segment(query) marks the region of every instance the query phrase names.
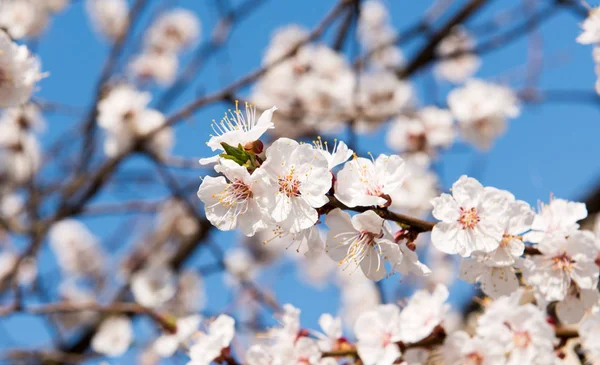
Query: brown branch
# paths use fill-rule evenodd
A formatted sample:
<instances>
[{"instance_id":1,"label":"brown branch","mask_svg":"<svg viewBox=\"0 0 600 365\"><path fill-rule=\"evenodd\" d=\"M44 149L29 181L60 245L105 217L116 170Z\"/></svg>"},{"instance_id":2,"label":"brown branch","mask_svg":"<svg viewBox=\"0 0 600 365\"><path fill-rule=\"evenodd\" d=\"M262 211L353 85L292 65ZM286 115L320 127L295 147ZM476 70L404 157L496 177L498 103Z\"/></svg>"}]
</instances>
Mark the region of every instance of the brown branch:
<instances>
[{"instance_id":1,"label":"brown branch","mask_svg":"<svg viewBox=\"0 0 600 365\"><path fill-rule=\"evenodd\" d=\"M389 211L387 208L371 207L347 207L333 196L329 196L329 203L320 209L321 213L325 214L336 208L358 212L373 211L384 219L393 221L405 226L412 231L419 233L432 231L435 224L435 222L426 221L421 219Z\"/></svg>"},{"instance_id":2,"label":"brown branch","mask_svg":"<svg viewBox=\"0 0 600 365\"><path fill-rule=\"evenodd\" d=\"M482 6L486 4L488 0L472 0L467 4L439 30L432 35L428 42L407 65L406 67L398 71L397 74L399 78L405 78L411 75L421 68L432 62L435 58L435 52L438 45L451 31L456 26L466 21L479 10Z\"/></svg>"},{"instance_id":3,"label":"brown branch","mask_svg":"<svg viewBox=\"0 0 600 365\"><path fill-rule=\"evenodd\" d=\"M87 311L110 314L140 314L149 316L166 331L172 333L176 333L176 325L169 317L150 308L135 303L127 302L114 302L109 305L104 305L97 303L75 303L66 301L64 302L52 303L35 307L22 307L24 306L13 307L6 310L0 311L0 316L6 316L18 313L25 313L35 315L43 315L61 313L67 313Z\"/></svg>"}]
</instances>

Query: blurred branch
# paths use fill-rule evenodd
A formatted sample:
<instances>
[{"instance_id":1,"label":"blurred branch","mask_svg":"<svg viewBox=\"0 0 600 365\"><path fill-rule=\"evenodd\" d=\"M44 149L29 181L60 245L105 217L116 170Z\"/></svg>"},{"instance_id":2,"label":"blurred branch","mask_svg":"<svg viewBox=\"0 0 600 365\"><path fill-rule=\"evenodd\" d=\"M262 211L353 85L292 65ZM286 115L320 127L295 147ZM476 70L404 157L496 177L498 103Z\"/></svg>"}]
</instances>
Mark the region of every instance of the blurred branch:
<instances>
[{"instance_id":1,"label":"blurred branch","mask_svg":"<svg viewBox=\"0 0 600 365\"><path fill-rule=\"evenodd\" d=\"M435 58L435 51L438 45L452 30L456 26L463 23L476 13L482 6L486 4L488 0L471 0L453 17L429 38L427 43L417 54L413 59L408 62L407 66L397 72L398 78L405 78L411 75L434 60Z\"/></svg>"},{"instance_id":2,"label":"blurred branch","mask_svg":"<svg viewBox=\"0 0 600 365\"><path fill-rule=\"evenodd\" d=\"M96 121L98 113L97 106L102 97L104 85L110 78L122 52L126 43L143 11L148 2L147 0L136 0L129 12L127 27L114 42L95 87L95 94L94 99L87 113L86 119L83 124L83 141L79 166L78 170L82 170L86 168L90 162L95 147L94 139L96 128Z\"/></svg>"}]
</instances>

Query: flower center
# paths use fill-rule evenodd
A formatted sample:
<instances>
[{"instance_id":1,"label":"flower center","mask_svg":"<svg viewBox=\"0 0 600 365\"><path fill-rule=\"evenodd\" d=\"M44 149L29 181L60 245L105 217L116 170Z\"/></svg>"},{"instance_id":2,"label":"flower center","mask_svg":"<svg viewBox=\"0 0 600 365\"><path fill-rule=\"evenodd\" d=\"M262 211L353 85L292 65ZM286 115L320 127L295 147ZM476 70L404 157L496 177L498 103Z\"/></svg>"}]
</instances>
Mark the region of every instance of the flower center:
<instances>
[{"instance_id":1,"label":"flower center","mask_svg":"<svg viewBox=\"0 0 600 365\"><path fill-rule=\"evenodd\" d=\"M464 364L467 365L481 365L484 363L484 359L482 355L477 352L473 352L466 355Z\"/></svg>"},{"instance_id":2,"label":"flower center","mask_svg":"<svg viewBox=\"0 0 600 365\"><path fill-rule=\"evenodd\" d=\"M366 194L372 196L382 196L383 194L382 187L378 185L371 185L367 187L367 189Z\"/></svg>"},{"instance_id":3,"label":"flower center","mask_svg":"<svg viewBox=\"0 0 600 365\"><path fill-rule=\"evenodd\" d=\"M383 347L385 347L392 343L392 337L391 333L387 332L385 332L382 341Z\"/></svg>"},{"instance_id":4,"label":"flower center","mask_svg":"<svg viewBox=\"0 0 600 365\"><path fill-rule=\"evenodd\" d=\"M480 218L477 211L475 207L468 209L460 207L460 216L458 220L459 225L464 229L472 229L480 222Z\"/></svg>"},{"instance_id":5,"label":"flower center","mask_svg":"<svg viewBox=\"0 0 600 365\"><path fill-rule=\"evenodd\" d=\"M176 27L172 26L168 26L167 28L166 26L165 32L166 36L174 41L174 42L181 43L185 40L183 35Z\"/></svg>"},{"instance_id":6,"label":"flower center","mask_svg":"<svg viewBox=\"0 0 600 365\"><path fill-rule=\"evenodd\" d=\"M525 331L516 331L518 332L514 332L513 338L513 342L516 348L524 348L528 347L531 342L531 337L529 333Z\"/></svg>"},{"instance_id":7,"label":"flower center","mask_svg":"<svg viewBox=\"0 0 600 365\"><path fill-rule=\"evenodd\" d=\"M510 244L511 241L516 238L516 237L505 233L502 238L501 242L500 243L500 247L507 248Z\"/></svg>"},{"instance_id":8,"label":"flower center","mask_svg":"<svg viewBox=\"0 0 600 365\"><path fill-rule=\"evenodd\" d=\"M565 253L567 252L562 252L561 254L557 255L552 258L553 268L556 270L566 271L570 271L572 266L575 262Z\"/></svg>"},{"instance_id":9,"label":"flower center","mask_svg":"<svg viewBox=\"0 0 600 365\"><path fill-rule=\"evenodd\" d=\"M364 230L360 232L358 236L358 240L367 245L372 246L376 245L375 238L375 234L371 232L365 231ZM382 236L383 234L379 235Z\"/></svg>"},{"instance_id":10,"label":"flower center","mask_svg":"<svg viewBox=\"0 0 600 365\"><path fill-rule=\"evenodd\" d=\"M253 194L249 187L245 183L240 180L236 179L226 187L222 193L216 195L220 204L226 208L230 208L234 207L239 204L247 201L253 197Z\"/></svg>"},{"instance_id":11,"label":"flower center","mask_svg":"<svg viewBox=\"0 0 600 365\"><path fill-rule=\"evenodd\" d=\"M289 198L296 197L301 195L300 191L300 187L301 183L294 175L294 170L293 168L283 177L278 177L279 192L285 194Z\"/></svg>"},{"instance_id":12,"label":"flower center","mask_svg":"<svg viewBox=\"0 0 600 365\"><path fill-rule=\"evenodd\" d=\"M410 149L414 151L422 151L426 149L427 145L427 138L425 134L426 133L410 133L408 136L408 140L409 144L411 147Z\"/></svg>"}]
</instances>

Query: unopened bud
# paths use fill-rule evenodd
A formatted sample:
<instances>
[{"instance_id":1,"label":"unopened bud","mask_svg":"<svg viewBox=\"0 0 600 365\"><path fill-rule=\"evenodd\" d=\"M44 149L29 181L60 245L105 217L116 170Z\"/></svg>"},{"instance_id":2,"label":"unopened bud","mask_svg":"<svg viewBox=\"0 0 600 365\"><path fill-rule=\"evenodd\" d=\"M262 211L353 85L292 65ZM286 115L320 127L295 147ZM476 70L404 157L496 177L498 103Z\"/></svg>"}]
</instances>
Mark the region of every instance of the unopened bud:
<instances>
[{"instance_id":1,"label":"unopened bud","mask_svg":"<svg viewBox=\"0 0 600 365\"><path fill-rule=\"evenodd\" d=\"M258 154L262 153L264 146L262 142L263 141L257 140L255 141L249 142L247 143L243 146L246 151L251 152Z\"/></svg>"}]
</instances>

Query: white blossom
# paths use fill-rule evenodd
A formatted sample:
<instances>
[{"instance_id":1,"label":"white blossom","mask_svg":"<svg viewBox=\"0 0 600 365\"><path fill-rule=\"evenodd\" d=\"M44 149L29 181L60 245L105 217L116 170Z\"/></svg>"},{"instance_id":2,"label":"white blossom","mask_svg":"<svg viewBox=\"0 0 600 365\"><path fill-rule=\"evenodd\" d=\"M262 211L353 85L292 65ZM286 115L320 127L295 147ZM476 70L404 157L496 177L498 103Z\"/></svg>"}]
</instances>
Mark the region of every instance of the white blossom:
<instances>
[{"instance_id":1,"label":"white blossom","mask_svg":"<svg viewBox=\"0 0 600 365\"><path fill-rule=\"evenodd\" d=\"M0 123L0 176L11 182L19 184L23 183L31 179L41 166L42 159L41 150L37 139L32 133L22 129L18 124L6 123Z\"/></svg>"},{"instance_id":2,"label":"white blossom","mask_svg":"<svg viewBox=\"0 0 600 365\"><path fill-rule=\"evenodd\" d=\"M168 155L172 146L174 137L171 128L165 126L165 116L157 110L147 108L151 97L149 93L136 91L132 86L123 84L112 89L106 97L98 103L98 125L107 132L104 147L106 155L113 157L125 152L133 146L136 139L145 137L152 133L154 134L144 143L146 148L161 157Z\"/></svg>"},{"instance_id":3,"label":"white blossom","mask_svg":"<svg viewBox=\"0 0 600 365\"><path fill-rule=\"evenodd\" d=\"M9 36L4 31L0 31L0 108L15 107L28 102L37 82L44 76L40 71L40 62L36 56L32 55L25 45L19 45L11 40Z\"/></svg>"},{"instance_id":4,"label":"white blossom","mask_svg":"<svg viewBox=\"0 0 600 365\"><path fill-rule=\"evenodd\" d=\"M524 251L525 246L522 240L522 234L529 230L534 219L534 213L526 202L516 200L511 194L505 194L510 202L506 217L503 237L498 248L489 253L475 252L471 258L463 258L460 265L459 278L469 282L479 282L484 293L494 298L512 293L519 287L519 283L514 266Z\"/></svg>"},{"instance_id":5,"label":"white blossom","mask_svg":"<svg viewBox=\"0 0 600 365\"><path fill-rule=\"evenodd\" d=\"M91 346L94 351L109 357L116 357L120 356L126 352L133 340L133 331L131 321L130 319L124 316L113 316L103 321L91 341Z\"/></svg>"},{"instance_id":6,"label":"white blossom","mask_svg":"<svg viewBox=\"0 0 600 365\"><path fill-rule=\"evenodd\" d=\"M44 31L49 21L49 15L45 8L37 4L37 1L25 0L12 0L0 2L0 28L5 29L13 39L19 39L38 36Z\"/></svg>"},{"instance_id":7,"label":"white blossom","mask_svg":"<svg viewBox=\"0 0 600 365\"><path fill-rule=\"evenodd\" d=\"M526 283L534 287L537 294L545 301L568 301L561 306L561 317L571 322L577 322L581 317L585 308L591 306L589 302L581 299L582 293L578 290L595 289L598 282L599 267L594 263L599 250L595 246L596 240L592 232L586 231L576 231L570 233L568 237L557 235L545 238L536 246L542 255L529 256L523 263L523 278ZM573 311L580 313L575 315Z\"/></svg>"},{"instance_id":8,"label":"white blossom","mask_svg":"<svg viewBox=\"0 0 600 365\"><path fill-rule=\"evenodd\" d=\"M187 365L208 365L221 355L222 350L228 348L235 334L235 323L234 319L226 315L219 315L216 319L209 324L206 332L201 332L198 336L194 338L193 344L190 348L189 353L190 360Z\"/></svg>"},{"instance_id":9,"label":"white blossom","mask_svg":"<svg viewBox=\"0 0 600 365\"><path fill-rule=\"evenodd\" d=\"M147 32L145 40L147 47L164 52L179 52L193 44L199 39L201 27L198 17L191 11L181 8L176 8L163 13L150 27Z\"/></svg>"},{"instance_id":10,"label":"white blossom","mask_svg":"<svg viewBox=\"0 0 600 365\"><path fill-rule=\"evenodd\" d=\"M169 313L180 316L187 316L191 314L196 313L203 309L206 303L206 297L204 281L201 275L195 269L188 269L179 274L177 285L177 290L175 294L165 305Z\"/></svg>"},{"instance_id":11,"label":"white blossom","mask_svg":"<svg viewBox=\"0 0 600 365\"><path fill-rule=\"evenodd\" d=\"M484 314L478 319L477 334L490 347L500 346L507 357L504 363L511 365L528 364L553 364L556 358L554 354L554 343L555 339L554 330L546 320L544 313L538 308L532 304L519 305L523 290L518 290L511 295L498 298L487 307Z\"/></svg>"},{"instance_id":12,"label":"white blossom","mask_svg":"<svg viewBox=\"0 0 600 365\"><path fill-rule=\"evenodd\" d=\"M298 46L308 35L308 31L304 28L296 24L293 24L277 29L273 33L272 37L262 61L263 65L268 65L281 58L291 50Z\"/></svg>"},{"instance_id":13,"label":"white blossom","mask_svg":"<svg viewBox=\"0 0 600 365\"><path fill-rule=\"evenodd\" d=\"M334 317L326 312L319 317L319 325L324 333L316 333L318 340L318 344L321 351L329 351L334 350L338 342L343 336L342 331L342 323L340 317Z\"/></svg>"},{"instance_id":14,"label":"white blossom","mask_svg":"<svg viewBox=\"0 0 600 365\"><path fill-rule=\"evenodd\" d=\"M271 214L272 219L287 232L297 233L314 225L319 217L316 208L320 208L329 201L325 194L331 189L332 176L329 170L327 159L317 150L306 144L302 144L287 138L280 138L269 147L266 152L266 160L260 168L265 170L269 181L265 196L265 203Z\"/></svg>"},{"instance_id":15,"label":"white blossom","mask_svg":"<svg viewBox=\"0 0 600 365\"><path fill-rule=\"evenodd\" d=\"M485 150L491 147L494 140L503 134L506 128L506 118L516 118L520 112L517 97L513 91L507 87L490 83L476 79L471 79L463 87L452 90L448 95L448 107L457 120L464 138L480 149Z\"/></svg>"},{"instance_id":16,"label":"white blossom","mask_svg":"<svg viewBox=\"0 0 600 365\"><path fill-rule=\"evenodd\" d=\"M562 199L551 198L550 203L546 204L540 203L540 207L531 227L531 231L524 235L524 240L534 243L539 243L544 239L556 235L566 236L580 228L577 222L587 217L588 213L584 203L573 202Z\"/></svg>"},{"instance_id":17,"label":"white blossom","mask_svg":"<svg viewBox=\"0 0 600 365\"><path fill-rule=\"evenodd\" d=\"M134 295L135 300L142 305L148 307L159 307L173 297L176 291L176 280L174 272L169 268L163 265L151 264L136 273L131 277L131 289Z\"/></svg>"},{"instance_id":18,"label":"white blossom","mask_svg":"<svg viewBox=\"0 0 600 365\"><path fill-rule=\"evenodd\" d=\"M393 150L412 152L422 151L431 154L435 154L436 150L449 147L454 140L455 134L453 127L453 118L451 113L447 110L438 108L434 106L429 106L419 110L414 116L409 116L401 115L394 120L386 137L387 143Z\"/></svg>"},{"instance_id":19,"label":"white blossom","mask_svg":"<svg viewBox=\"0 0 600 365\"><path fill-rule=\"evenodd\" d=\"M363 313L357 320L354 326L354 332L357 339L357 348L359 356L365 365L392 365L400 357L401 353L400 349L396 343L403 339L401 315L398 306L391 304L379 306L374 310Z\"/></svg>"},{"instance_id":20,"label":"white blossom","mask_svg":"<svg viewBox=\"0 0 600 365\"><path fill-rule=\"evenodd\" d=\"M329 228L326 244L326 253L340 265L351 266L359 265L366 277L372 280L378 281L384 278L388 272L384 262L389 261L393 270L398 270L402 263L402 254L397 244L394 242L387 223L373 211L367 211L350 218L349 214L336 207L326 217L326 223Z\"/></svg>"},{"instance_id":21,"label":"white blossom","mask_svg":"<svg viewBox=\"0 0 600 365\"><path fill-rule=\"evenodd\" d=\"M593 312L586 316L580 324L579 327L578 332L581 339L581 344L583 348L591 358L596 359L600 359L600 341L597 339L600 338L600 314L597 307Z\"/></svg>"},{"instance_id":22,"label":"white blossom","mask_svg":"<svg viewBox=\"0 0 600 365\"><path fill-rule=\"evenodd\" d=\"M517 290L519 286L519 281L512 266L496 266L491 263L489 259L482 255L474 254L471 258L462 258L459 269L459 278L471 283L476 282L480 283L482 291L487 295L493 298L497 298L504 295L508 295Z\"/></svg>"},{"instance_id":23,"label":"white blossom","mask_svg":"<svg viewBox=\"0 0 600 365\"><path fill-rule=\"evenodd\" d=\"M129 8L126 0L86 0L86 9L95 29L100 33L111 39L116 39L122 36L128 26L128 18Z\"/></svg>"},{"instance_id":24,"label":"white blossom","mask_svg":"<svg viewBox=\"0 0 600 365\"><path fill-rule=\"evenodd\" d=\"M349 207L364 206L387 206L393 203L395 199L395 195L401 187L406 177L404 160L398 156L381 154L375 161L365 158L355 158L345 164L342 170L337 174L337 178L335 184L335 197L341 202Z\"/></svg>"},{"instance_id":25,"label":"white blossom","mask_svg":"<svg viewBox=\"0 0 600 365\"><path fill-rule=\"evenodd\" d=\"M484 187L475 179L463 175L452 187L452 195L444 194L432 200L433 208L433 216L442 221L435 225L431 237L432 242L437 249L449 254L459 254L464 257L470 256L474 251L490 252L498 248L503 238L509 205L509 201L505 192L491 187Z\"/></svg>"},{"instance_id":26,"label":"white blossom","mask_svg":"<svg viewBox=\"0 0 600 365\"><path fill-rule=\"evenodd\" d=\"M474 45L474 41L468 32L463 28L458 27L453 29L439 44L436 49L437 55L442 59L436 66L436 71L438 75L444 79L456 84L463 82L474 75L480 67L481 62L479 57L472 52Z\"/></svg>"},{"instance_id":27,"label":"white blossom","mask_svg":"<svg viewBox=\"0 0 600 365\"><path fill-rule=\"evenodd\" d=\"M359 131L369 130L380 123L405 110L412 106L414 97L414 91L412 87L408 82L400 80L391 72L380 72L370 72L361 74L357 84L358 91L356 97L356 102L359 109L358 124Z\"/></svg>"},{"instance_id":28,"label":"white blossom","mask_svg":"<svg viewBox=\"0 0 600 365\"><path fill-rule=\"evenodd\" d=\"M374 282L363 276L354 275L348 270L337 270L339 283L341 294L341 316L345 326L348 328L352 328L361 314L372 309L381 303L381 298Z\"/></svg>"},{"instance_id":29,"label":"white blossom","mask_svg":"<svg viewBox=\"0 0 600 365\"><path fill-rule=\"evenodd\" d=\"M101 276L105 268L104 252L100 246L97 238L89 231L85 225L77 221L68 219L70 220L63 220L53 224L49 231L50 246L57 258L60 267L63 272L68 275L83 276L91 276L96 277Z\"/></svg>"},{"instance_id":30,"label":"white blossom","mask_svg":"<svg viewBox=\"0 0 600 365\"><path fill-rule=\"evenodd\" d=\"M485 365L496 365L503 364L505 360L504 355L503 348L496 343L492 343L485 341L478 337L471 338L466 332L458 331L449 335L445 340L442 348L443 364L448 365L474 364Z\"/></svg>"},{"instance_id":31,"label":"white blossom","mask_svg":"<svg viewBox=\"0 0 600 365\"><path fill-rule=\"evenodd\" d=\"M11 124L18 127L23 131L29 131L40 132L45 129L46 125L44 118L40 112L39 107L34 104L30 103L19 107L9 108L4 110L0 116L0 124Z\"/></svg>"},{"instance_id":32,"label":"white blossom","mask_svg":"<svg viewBox=\"0 0 600 365\"><path fill-rule=\"evenodd\" d=\"M221 230L226 231L239 227L246 236L253 236L257 230L267 227L268 217L264 205L265 196L268 192L267 179L267 172L262 168L255 170L251 175L246 168L231 160L221 159L214 169L226 176L212 177L208 176L203 179L197 194L199 198L205 205L206 217L213 225Z\"/></svg>"},{"instance_id":33,"label":"white blossom","mask_svg":"<svg viewBox=\"0 0 600 365\"><path fill-rule=\"evenodd\" d=\"M423 217L429 214L432 208L431 204L431 200L439 194L439 183L437 174L431 170L429 157L418 152L418 154L410 155L405 158L405 173L406 177L400 188L394 192L394 198L391 203L390 209L415 216Z\"/></svg>"},{"instance_id":34,"label":"white blossom","mask_svg":"<svg viewBox=\"0 0 600 365\"><path fill-rule=\"evenodd\" d=\"M167 52L147 51L138 55L132 60L128 66L130 74L135 78L142 81L153 81L162 86L165 86L171 84L177 74L178 66L178 60L175 54Z\"/></svg>"},{"instance_id":35,"label":"white blossom","mask_svg":"<svg viewBox=\"0 0 600 365\"><path fill-rule=\"evenodd\" d=\"M439 284L434 289L432 293L426 290L420 290L414 293L406 305L402 310L398 319L401 326L401 332L400 339L406 343L415 343L425 338L431 334L438 325L442 325L445 317L450 309L450 304L446 303L449 295L449 292L446 286Z\"/></svg>"},{"instance_id":36,"label":"white blossom","mask_svg":"<svg viewBox=\"0 0 600 365\"><path fill-rule=\"evenodd\" d=\"M258 119L256 117L256 107L246 104L245 114L238 108L236 103L236 109L233 111L230 110L219 123L213 121L212 127L215 135L211 135L211 137L207 144L213 151L223 151L222 143L226 143L234 147L241 145L246 148L248 144L259 140L262 135L270 129L275 128L272 121L273 113L277 110L276 106L264 111ZM207 164L216 162L218 159L218 154L212 157L200 159L200 164Z\"/></svg>"},{"instance_id":37,"label":"white blossom","mask_svg":"<svg viewBox=\"0 0 600 365\"><path fill-rule=\"evenodd\" d=\"M588 16L581 25L583 32L576 38L577 42L584 44L592 44L600 42L600 8L594 8L589 10Z\"/></svg>"}]
</instances>

